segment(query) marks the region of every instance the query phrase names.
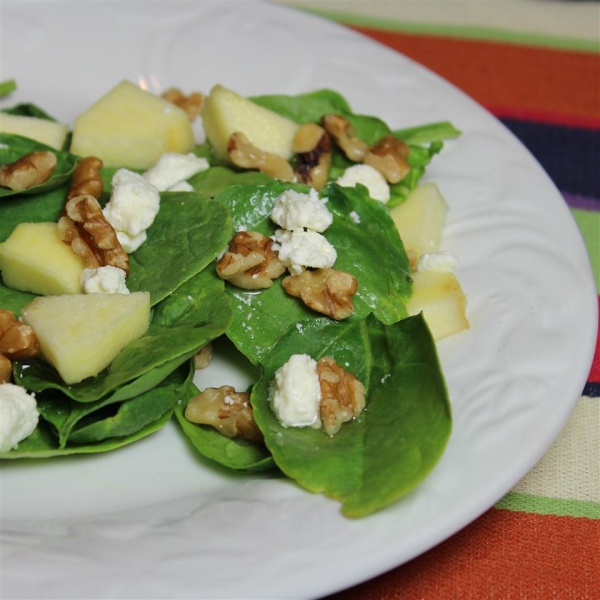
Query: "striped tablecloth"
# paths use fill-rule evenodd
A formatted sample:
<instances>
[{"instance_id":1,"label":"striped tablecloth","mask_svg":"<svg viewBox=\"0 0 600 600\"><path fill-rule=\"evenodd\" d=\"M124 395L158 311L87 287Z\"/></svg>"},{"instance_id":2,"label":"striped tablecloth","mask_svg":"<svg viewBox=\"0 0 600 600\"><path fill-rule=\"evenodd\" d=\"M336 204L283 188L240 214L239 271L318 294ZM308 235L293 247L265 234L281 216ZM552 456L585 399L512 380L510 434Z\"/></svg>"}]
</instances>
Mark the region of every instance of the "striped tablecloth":
<instances>
[{"instance_id":1,"label":"striped tablecloth","mask_svg":"<svg viewBox=\"0 0 600 600\"><path fill-rule=\"evenodd\" d=\"M532 0L461 2L352 1L314 2L297 0L283 3L310 10L353 28L427 66L466 92L500 119L522 141L545 168L571 208L589 250L597 285L600 292L600 3ZM468 527L429 552L384 575L333 596L330 600L420 599L564 599L600 599L600 346L599 342L587 384L563 433L536 467L502 500Z\"/></svg>"}]
</instances>

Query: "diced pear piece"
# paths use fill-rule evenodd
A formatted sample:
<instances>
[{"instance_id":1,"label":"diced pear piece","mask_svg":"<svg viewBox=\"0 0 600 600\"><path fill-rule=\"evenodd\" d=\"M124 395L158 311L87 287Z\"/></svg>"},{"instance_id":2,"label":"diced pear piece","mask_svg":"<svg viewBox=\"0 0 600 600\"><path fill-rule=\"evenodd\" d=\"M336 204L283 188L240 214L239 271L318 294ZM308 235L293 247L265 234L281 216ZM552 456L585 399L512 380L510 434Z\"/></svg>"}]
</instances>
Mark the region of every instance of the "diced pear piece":
<instances>
[{"instance_id":1,"label":"diced pear piece","mask_svg":"<svg viewBox=\"0 0 600 600\"><path fill-rule=\"evenodd\" d=\"M221 85L215 85L206 99L202 111L203 126L207 138L211 144L217 157L222 160L228 160L227 145L231 134L238 132L244 133L252 144L263 151L276 154L289 161L293 154L293 141L299 127L297 123L259 105L229 89Z\"/></svg>"},{"instance_id":2,"label":"diced pear piece","mask_svg":"<svg viewBox=\"0 0 600 600\"><path fill-rule=\"evenodd\" d=\"M13 115L0 112L0 132L23 136L47 145L57 150L62 150L67 135L69 131L69 127L65 124L45 119L29 116Z\"/></svg>"},{"instance_id":3,"label":"diced pear piece","mask_svg":"<svg viewBox=\"0 0 600 600\"><path fill-rule=\"evenodd\" d=\"M436 252L438 251L448 206L436 183L427 183L419 186L409 193L405 201L401 204L390 209L390 214L399 232L412 267L415 268L419 258L422 254Z\"/></svg>"},{"instance_id":4,"label":"diced pear piece","mask_svg":"<svg viewBox=\"0 0 600 600\"><path fill-rule=\"evenodd\" d=\"M412 316L422 312L434 339L439 340L462 331L469 329L470 325L466 316L466 297L454 273L450 272L425 271L412 273L413 287L412 295L407 305L408 314Z\"/></svg>"},{"instance_id":5,"label":"diced pear piece","mask_svg":"<svg viewBox=\"0 0 600 600\"><path fill-rule=\"evenodd\" d=\"M22 310L22 321L33 329L40 346L43 357L54 366L67 384L75 384L89 377L96 376L112 362L125 346L141 337L148 330L150 313L150 294L146 292L137 292L129 294L82 294L38 297Z\"/></svg>"},{"instance_id":6,"label":"diced pear piece","mask_svg":"<svg viewBox=\"0 0 600 600\"><path fill-rule=\"evenodd\" d=\"M96 156L102 160L105 166L117 166L145 170L153 166L164 152L187 153L195 147L195 138L191 123L185 111L161 97L144 90L129 81L122 81L90 107L75 120L71 149L72 153L82 156Z\"/></svg>"},{"instance_id":7,"label":"diced pear piece","mask_svg":"<svg viewBox=\"0 0 600 600\"><path fill-rule=\"evenodd\" d=\"M10 288L42 295L76 294L81 292L80 276L85 266L84 258L74 254L69 245L63 243L59 237L57 223L49 222L40 222L36 223L20 223L13 231L7 240L0 245L0 268L4 284Z\"/></svg>"}]
</instances>

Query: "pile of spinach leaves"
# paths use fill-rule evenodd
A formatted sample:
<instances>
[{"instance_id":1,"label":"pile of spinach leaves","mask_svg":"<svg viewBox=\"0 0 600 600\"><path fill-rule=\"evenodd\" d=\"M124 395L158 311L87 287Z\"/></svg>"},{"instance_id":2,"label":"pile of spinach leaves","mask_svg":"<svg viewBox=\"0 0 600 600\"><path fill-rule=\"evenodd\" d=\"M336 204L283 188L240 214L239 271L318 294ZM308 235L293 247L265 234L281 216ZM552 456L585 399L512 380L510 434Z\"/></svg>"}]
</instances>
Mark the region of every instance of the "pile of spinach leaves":
<instances>
[{"instance_id":1,"label":"pile of spinach leaves","mask_svg":"<svg viewBox=\"0 0 600 600\"><path fill-rule=\"evenodd\" d=\"M132 442L161 428L174 416L183 434L200 454L231 469L255 472L279 470L309 491L340 500L345 515L359 518L385 507L409 491L427 475L441 456L451 432L451 408L433 340L422 316L408 317L405 305L411 294L410 264L388 210L417 185L432 157L442 149L442 140L459 135L449 122L393 131L379 118L354 114L344 97L329 89L296 96L271 95L251 98L257 103L299 123L318 122L327 112L344 115L367 144L391 133L411 145L409 176L391 188L392 198L387 206L371 199L365 187L341 188L334 181L352 163L335 147L329 184L320 192L335 219L325 235L338 251L336 267L354 274L359 283L353 315L339 323L306 308L301 301L285 294L278 279L269 290L246 291L224 283L216 274L215 262L235 231L244 228L272 235L276 227L269 217L275 198L288 188L307 192L306 186L280 183L261 173L237 169L215 161L208 141L196 148L195 153L208 159L211 167L190 179L194 192L162 192L160 211L148 234L148 241L131 256L130 291L150 291L153 305L148 333L125 349L102 374L74 385L65 385L55 370L41 358L14 363L14 381L35 393L41 418L35 433L0 458L38 458L107 451ZM366 409L331 438L322 430L283 427L275 418L269 406L269 390L276 370L297 352L315 357L330 356L362 381L366 390ZM217 430L188 422L183 415L188 401L199 392L194 383L193 355L206 343L225 337L256 367L259 377L251 389L251 403L266 444L255 445L222 436ZM0 242L5 240L20 221L56 221L67 196L69 181L78 157L58 151L59 167L50 181L25 193L0 192ZM0 133L0 165L43 146L21 137ZM6 288L0 281L0 306L18 314L34 295ZM20 105L6 111L52 118L34 105ZM102 202L107 202L113 169L102 170L106 188Z\"/></svg>"}]
</instances>

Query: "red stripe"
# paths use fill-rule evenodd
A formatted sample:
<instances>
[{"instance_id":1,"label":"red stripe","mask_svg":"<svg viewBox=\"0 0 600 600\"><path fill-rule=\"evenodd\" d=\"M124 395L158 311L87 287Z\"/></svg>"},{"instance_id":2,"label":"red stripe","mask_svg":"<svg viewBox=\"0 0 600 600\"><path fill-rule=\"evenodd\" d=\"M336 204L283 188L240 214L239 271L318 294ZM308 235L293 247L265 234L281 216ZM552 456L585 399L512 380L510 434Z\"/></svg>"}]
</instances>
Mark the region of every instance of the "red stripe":
<instances>
[{"instance_id":1,"label":"red stripe","mask_svg":"<svg viewBox=\"0 0 600 600\"><path fill-rule=\"evenodd\" d=\"M600 581L598 566L600 551L600 520L535 514L492 509L472 524L445 542L416 559L369 582L329 597L329 600L402 600L412 599L443 600L481 599L548 600L594 600L600 598Z\"/></svg>"},{"instance_id":2,"label":"red stripe","mask_svg":"<svg viewBox=\"0 0 600 600\"><path fill-rule=\"evenodd\" d=\"M572 115L548 111L512 107L498 106L485 106L495 117L530 121L547 124L595 130L600 130L600 118L578 115Z\"/></svg>"},{"instance_id":3,"label":"red stripe","mask_svg":"<svg viewBox=\"0 0 600 600\"><path fill-rule=\"evenodd\" d=\"M434 71L467 93L482 105L492 107L506 107L512 110L532 111L544 115L560 115L560 120L569 119L597 122L600 118L600 54L596 53L471 39L462 39L443 36L380 30L366 27L352 27L358 31L402 53Z\"/></svg>"}]
</instances>

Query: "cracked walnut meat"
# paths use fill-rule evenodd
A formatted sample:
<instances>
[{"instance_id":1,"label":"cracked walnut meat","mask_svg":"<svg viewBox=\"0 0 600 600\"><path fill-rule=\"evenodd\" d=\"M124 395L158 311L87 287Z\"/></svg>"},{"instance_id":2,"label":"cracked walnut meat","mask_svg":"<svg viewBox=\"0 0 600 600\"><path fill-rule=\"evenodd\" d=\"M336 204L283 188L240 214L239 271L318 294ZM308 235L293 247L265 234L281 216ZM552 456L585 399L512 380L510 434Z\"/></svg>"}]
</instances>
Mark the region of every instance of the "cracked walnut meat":
<instances>
[{"instance_id":1,"label":"cracked walnut meat","mask_svg":"<svg viewBox=\"0 0 600 600\"><path fill-rule=\"evenodd\" d=\"M358 289L358 283L355 277L347 272L331 268L322 268L324 269L306 270L296 276L287 276L282 283L283 287L289 295L300 298L306 306L318 312L340 321L350 316L354 310L354 305L351 298Z\"/></svg>"},{"instance_id":2,"label":"cracked walnut meat","mask_svg":"<svg viewBox=\"0 0 600 600\"><path fill-rule=\"evenodd\" d=\"M331 357L323 357L317 361L317 369L322 398L320 404L320 414L323 426L327 434L331 436L335 435L344 423L358 417L361 413L365 406L365 387L353 374L346 371Z\"/></svg>"},{"instance_id":3,"label":"cracked walnut meat","mask_svg":"<svg viewBox=\"0 0 600 600\"><path fill-rule=\"evenodd\" d=\"M108 265L122 269L127 275L129 271L129 257L119 242L115 231L111 224L107 221L96 198L88 194L71 198L65 205L65 215L60 218L58 222L59 235L62 241L70 246L74 253L85 258L86 268L97 268Z\"/></svg>"},{"instance_id":4,"label":"cracked walnut meat","mask_svg":"<svg viewBox=\"0 0 600 600\"><path fill-rule=\"evenodd\" d=\"M37 356L40 352L39 344L32 329L16 318L13 312L4 309L0 309L0 383L9 383L12 370L11 360L21 360Z\"/></svg>"},{"instance_id":5,"label":"cracked walnut meat","mask_svg":"<svg viewBox=\"0 0 600 600\"><path fill-rule=\"evenodd\" d=\"M286 268L279 259L277 254L272 248L274 243L272 239L257 232L247 231L239 231L234 236L227 251L217 263L217 272L220 277L239 287L246 289L263 289L271 287L274 280L284 273Z\"/></svg>"},{"instance_id":6,"label":"cracked walnut meat","mask_svg":"<svg viewBox=\"0 0 600 600\"><path fill-rule=\"evenodd\" d=\"M242 438L252 443L263 443L263 434L257 426L254 420L249 393L245 392L236 392L232 386L223 386L219 388L207 388L200 394L194 397L189 401L185 410L185 418L189 421L194 423L212 426L225 436L231 438Z\"/></svg>"},{"instance_id":7,"label":"cracked walnut meat","mask_svg":"<svg viewBox=\"0 0 600 600\"><path fill-rule=\"evenodd\" d=\"M15 191L22 191L44 183L49 179L57 165L57 159L55 153L48 151L34 152L26 155L14 162L0 166L0 187L5 187Z\"/></svg>"}]
</instances>

